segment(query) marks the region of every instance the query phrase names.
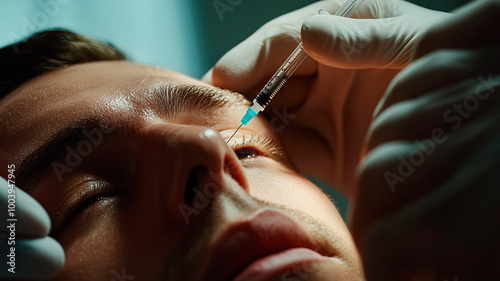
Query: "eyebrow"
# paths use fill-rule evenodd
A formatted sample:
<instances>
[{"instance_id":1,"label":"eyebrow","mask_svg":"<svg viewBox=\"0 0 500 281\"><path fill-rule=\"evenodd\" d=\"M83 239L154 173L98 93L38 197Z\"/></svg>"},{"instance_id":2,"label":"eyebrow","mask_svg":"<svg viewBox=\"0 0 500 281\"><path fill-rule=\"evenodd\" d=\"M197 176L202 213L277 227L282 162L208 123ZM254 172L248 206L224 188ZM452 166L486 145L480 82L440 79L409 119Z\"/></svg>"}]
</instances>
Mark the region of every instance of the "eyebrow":
<instances>
[{"instance_id":1,"label":"eyebrow","mask_svg":"<svg viewBox=\"0 0 500 281\"><path fill-rule=\"evenodd\" d=\"M167 118L174 118L183 112L201 111L225 108L235 106L249 106L252 104L242 95L233 91L213 87L189 84L176 84L170 83L168 84L161 84L153 89L153 93L152 98L154 103Z\"/></svg>"},{"instance_id":2,"label":"eyebrow","mask_svg":"<svg viewBox=\"0 0 500 281\"><path fill-rule=\"evenodd\" d=\"M48 177L51 169L56 173L54 166L59 161L68 156L68 152L67 147L76 151L78 144L89 137L84 133L96 130L102 131L113 131L115 125L102 116L92 116L80 120L55 133L50 137L39 147L22 160L19 166L17 185L26 192L30 194L38 187L40 183ZM223 107L234 106L246 106L251 104L242 95L231 91L213 87L188 84L163 83L153 87L151 97L153 104L157 106L159 111L167 118L174 118L182 112L190 112L196 110L202 110L219 109ZM103 133L103 138L100 144L107 142L112 138L116 138L118 134L115 132L107 134Z\"/></svg>"},{"instance_id":3,"label":"eyebrow","mask_svg":"<svg viewBox=\"0 0 500 281\"><path fill-rule=\"evenodd\" d=\"M92 144L95 149L94 143L99 141L98 145L109 141L113 136L114 126L109 122L101 117L93 117L82 119L51 136L46 142L24 158L19 166L17 181L18 186L28 193L32 193L36 188L38 184L48 177L50 170L57 175L55 167L64 168L60 165L65 165L67 169L73 170L74 166L63 163L57 162L69 157L70 150L74 151L78 153L78 146L85 140ZM102 136L101 141L93 137L88 137L98 130ZM83 159L85 156L81 156Z\"/></svg>"}]
</instances>

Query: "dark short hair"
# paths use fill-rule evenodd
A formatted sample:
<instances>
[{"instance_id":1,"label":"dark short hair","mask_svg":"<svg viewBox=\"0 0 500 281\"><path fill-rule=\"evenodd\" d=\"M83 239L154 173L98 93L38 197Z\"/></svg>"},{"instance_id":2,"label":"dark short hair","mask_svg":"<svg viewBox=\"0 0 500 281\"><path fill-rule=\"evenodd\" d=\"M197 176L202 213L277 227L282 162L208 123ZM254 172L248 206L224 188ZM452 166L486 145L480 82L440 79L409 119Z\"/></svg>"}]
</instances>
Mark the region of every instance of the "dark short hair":
<instances>
[{"instance_id":1,"label":"dark short hair","mask_svg":"<svg viewBox=\"0 0 500 281\"><path fill-rule=\"evenodd\" d=\"M59 69L68 66L81 63L98 61L121 60L126 60L126 56L112 45L108 43L91 39L65 29L52 29L33 34L25 40L3 47L0 51L0 100L9 93L29 80L48 71Z\"/></svg>"}]
</instances>

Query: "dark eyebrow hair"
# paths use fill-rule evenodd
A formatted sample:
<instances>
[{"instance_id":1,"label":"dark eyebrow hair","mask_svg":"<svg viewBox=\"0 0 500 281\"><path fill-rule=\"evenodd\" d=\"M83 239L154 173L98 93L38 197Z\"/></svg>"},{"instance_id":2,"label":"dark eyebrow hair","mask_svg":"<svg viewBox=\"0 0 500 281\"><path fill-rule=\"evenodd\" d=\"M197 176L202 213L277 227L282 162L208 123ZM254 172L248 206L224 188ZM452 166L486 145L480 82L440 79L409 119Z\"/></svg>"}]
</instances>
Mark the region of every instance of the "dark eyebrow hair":
<instances>
[{"instance_id":1,"label":"dark eyebrow hair","mask_svg":"<svg viewBox=\"0 0 500 281\"><path fill-rule=\"evenodd\" d=\"M17 178L17 186L28 193L32 193L39 183L48 177L50 170L57 176L61 183L64 178L58 172L62 172L66 169L73 170L74 166L59 162L57 160L67 159L71 150L77 153L85 140L91 144L91 149L100 144L107 141L114 134L111 134L116 127L102 117L90 117L78 121L54 134L43 144L23 159L19 166ZM82 159L86 156L81 155Z\"/></svg>"},{"instance_id":2,"label":"dark eyebrow hair","mask_svg":"<svg viewBox=\"0 0 500 281\"><path fill-rule=\"evenodd\" d=\"M168 84L161 84L154 88L153 93L153 101L158 108L160 108L167 118L174 118L183 112L201 111L231 107L232 106L250 106L251 104L244 96L238 93L223 89L201 85L185 84L178 84L170 83Z\"/></svg>"}]
</instances>

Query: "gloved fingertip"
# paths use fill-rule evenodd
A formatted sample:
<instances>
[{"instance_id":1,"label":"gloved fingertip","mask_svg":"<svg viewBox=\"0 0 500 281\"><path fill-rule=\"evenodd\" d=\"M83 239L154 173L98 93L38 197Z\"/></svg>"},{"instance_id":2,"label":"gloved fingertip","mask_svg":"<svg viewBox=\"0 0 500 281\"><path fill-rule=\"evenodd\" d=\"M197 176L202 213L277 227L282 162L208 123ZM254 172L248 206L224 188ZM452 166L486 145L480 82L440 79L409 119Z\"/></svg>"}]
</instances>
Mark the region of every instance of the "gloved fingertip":
<instances>
[{"instance_id":1,"label":"gloved fingertip","mask_svg":"<svg viewBox=\"0 0 500 281\"><path fill-rule=\"evenodd\" d=\"M201 80L204 82L208 83L213 85L212 78L213 72L213 68L212 68L206 72L203 76Z\"/></svg>"},{"instance_id":2,"label":"gloved fingertip","mask_svg":"<svg viewBox=\"0 0 500 281\"><path fill-rule=\"evenodd\" d=\"M249 38L238 45L223 56L215 65L212 69L212 85L222 88L240 92L243 92L254 86L257 83L261 81L263 76L266 76L265 67L269 62L268 50L264 47L262 41Z\"/></svg>"},{"instance_id":3,"label":"gloved fingertip","mask_svg":"<svg viewBox=\"0 0 500 281\"><path fill-rule=\"evenodd\" d=\"M51 224L50 217L40 203L28 194L22 190L18 189L17 192L17 204L19 209L17 214L18 218L18 230L19 235L24 235L32 237L42 237L46 236L50 232Z\"/></svg>"},{"instance_id":4,"label":"gloved fingertip","mask_svg":"<svg viewBox=\"0 0 500 281\"><path fill-rule=\"evenodd\" d=\"M37 239L23 240L23 243L18 246L21 255L18 270L29 272L29 279L39 279L43 280L52 278L58 275L63 267L65 260L65 255L64 250L60 244L57 241L50 237L44 237L46 238ZM25 262L21 264L21 263L25 257ZM37 262L28 262L31 260Z\"/></svg>"},{"instance_id":5,"label":"gloved fingertip","mask_svg":"<svg viewBox=\"0 0 500 281\"><path fill-rule=\"evenodd\" d=\"M356 41L356 34L351 33L351 29L347 29L345 21L350 19L343 18L332 16L317 15L308 18L302 25L301 33L302 43L306 52L315 60L322 64L334 67L345 67L349 68L354 66L345 66L351 62L346 62L343 50L345 45L351 45L353 41Z\"/></svg>"},{"instance_id":6,"label":"gloved fingertip","mask_svg":"<svg viewBox=\"0 0 500 281\"><path fill-rule=\"evenodd\" d=\"M8 278L8 280L14 280L18 279L27 280L44 280L52 278L58 275L64 266L65 258L65 254L63 248L57 241L50 237L33 239L17 239L15 245L8 246L5 242L0 247L5 255L0 256L0 278Z\"/></svg>"},{"instance_id":7,"label":"gloved fingertip","mask_svg":"<svg viewBox=\"0 0 500 281\"><path fill-rule=\"evenodd\" d=\"M32 238L43 237L49 234L51 223L50 218L44 208L34 198L18 187L11 187L5 179L0 177L0 207L5 208L5 212L0 213L0 219L3 221L7 221L7 219L13 219L12 224L15 225L16 234L21 237L22 236ZM0 232L8 232L11 230L6 228L11 224L8 223L0 225ZM15 212L10 212L8 206L12 204L15 208Z\"/></svg>"},{"instance_id":8,"label":"gloved fingertip","mask_svg":"<svg viewBox=\"0 0 500 281\"><path fill-rule=\"evenodd\" d=\"M324 16L312 16L305 20L302 26L301 31L301 36L302 42L306 50L308 50L311 54L309 55L321 55L322 51L323 50L327 49L330 44L331 39L332 35L331 31L325 29Z\"/></svg>"},{"instance_id":9,"label":"gloved fingertip","mask_svg":"<svg viewBox=\"0 0 500 281\"><path fill-rule=\"evenodd\" d=\"M40 248L45 256L45 264L47 268L46 270L48 275L54 276L58 274L64 266L65 258L65 253L63 248L60 243L51 237L45 237L43 242L43 246L41 246L45 248Z\"/></svg>"}]
</instances>

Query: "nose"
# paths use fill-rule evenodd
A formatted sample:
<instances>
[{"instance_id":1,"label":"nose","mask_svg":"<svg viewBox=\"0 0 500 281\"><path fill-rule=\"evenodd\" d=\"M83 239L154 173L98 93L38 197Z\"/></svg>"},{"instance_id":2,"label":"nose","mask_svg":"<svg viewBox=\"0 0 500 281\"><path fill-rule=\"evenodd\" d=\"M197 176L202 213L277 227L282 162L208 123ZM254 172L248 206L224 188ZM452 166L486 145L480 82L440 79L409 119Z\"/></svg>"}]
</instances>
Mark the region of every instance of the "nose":
<instances>
[{"instance_id":1,"label":"nose","mask_svg":"<svg viewBox=\"0 0 500 281\"><path fill-rule=\"evenodd\" d=\"M223 138L214 130L204 127L169 123L171 124L157 124L148 129L144 136L142 144L141 161L146 169L145 176L148 188L159 194L156 198L161 198L170 219L182 221L188 223L192 220L192 215L201 212L220 194L226 192L233 192L237 189L243 190L248 193L248 185L242 165L232 150L226 144Z\"/></svg>"}]
</instances>

